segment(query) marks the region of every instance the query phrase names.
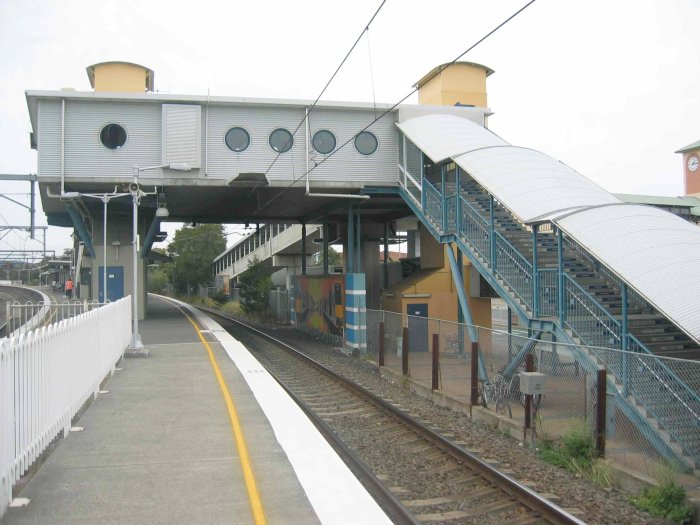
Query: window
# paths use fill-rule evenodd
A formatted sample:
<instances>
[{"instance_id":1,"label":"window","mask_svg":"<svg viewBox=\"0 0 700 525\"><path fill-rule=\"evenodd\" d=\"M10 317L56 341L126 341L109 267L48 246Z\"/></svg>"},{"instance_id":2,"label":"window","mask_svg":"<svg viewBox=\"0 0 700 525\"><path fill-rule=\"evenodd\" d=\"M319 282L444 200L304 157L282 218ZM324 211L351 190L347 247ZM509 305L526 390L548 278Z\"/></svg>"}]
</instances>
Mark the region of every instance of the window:
<instances>
[{"instance_id":1,"label":"window","mask_svg":"<svg viewBox=\"0 0 700 525\"><path fill-rule=\"evenodd\" d=\"M354 141L357 151L364 155L371 155L377 150L378 146L378 141L375 135L370 132L366 131L362 131L356 136Z\"/></svg>"},{"instance_id":2,"label":"window","mask_svg":"<svg viewBox=\"0 0 700 525\"><path fill-rule=\"evenodd\" d=\"M108 124L103 127L100 133L100 140L103 145L109 149L115 150L124 146L127 140L127 134L125 129L120 124Z\"/></svg>"},{"instance_id":3,"label":"window","mask_svg":"<svg viewBox=\"0 0 700 525\"><path fill-rule=\"evenodd\" d=\"M269 144L271 148L275 151L279 153L284 153L288 151L292 148L293 144L293 138L290 132L283 128L278 128L271 133L269 137Z\"/></svg>"},{"instance_id":4,"label":"window","mask_svg":"<svg viewBox=\"0 0 700 525\"><path fill-rule=\"evenodd\" d=\"M247 149L250 144L250 135L246 130L240 127L233 127L226 132L225 139L226 146L231 150L235 152L241 152Z\"/></svg>"},{"instance_id":5,"label":"window","mask_svg":"<svg viewBox=\"0 0 700 525\"><path fill-rule=\"evenodd\" d=\"M333 133L327 130L319 130L313 135L312 142L313 148L318 152L322 154L329 154L335 149L336 145L336 139Z\"/></svg>"}]
</instances>

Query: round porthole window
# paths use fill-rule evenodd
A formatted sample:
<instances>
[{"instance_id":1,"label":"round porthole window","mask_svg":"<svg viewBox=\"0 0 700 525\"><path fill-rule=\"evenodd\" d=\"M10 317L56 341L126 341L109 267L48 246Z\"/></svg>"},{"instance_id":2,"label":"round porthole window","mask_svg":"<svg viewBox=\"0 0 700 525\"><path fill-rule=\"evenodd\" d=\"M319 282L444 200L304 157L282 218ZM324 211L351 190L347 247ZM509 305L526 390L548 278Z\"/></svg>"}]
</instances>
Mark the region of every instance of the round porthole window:
<instances>
[{"instance_id":1,"label":"round porthole window","mask_svg":"<svg viewBox=\"0 0 700 525\"><path fill-rule=\"evenodd\" d=\"M363 131L356 136L354 141L357 151L364 155L371 155L377 150L378 146L378 141L375 135L367 131Z\"/></svg>"},{"instance_id":2,"label":"round porthole window","mask_svg":"<svg viewBox=\"0 0 700 525\"><path fill-rule=\"evenodd\" d=\"M275 151L279 153L284 153L288 151L292 148L293 144L293 138L290 132L283 128L278 128L271 133L269 137L269 143L271 148Z\"/></svg>"},{"instance_id":3,"label":"round porthole window","mask_svg":"<svg viewBox=\"0 0 700 525\"><path fill-rule=\"evenodd\" d=\"M240 127L234 127L229 129L225 136L225 143L229 149L235 152L241 152L248 148L250 144L250 135L246 130Z\"/></svg>"},{"instance_id":4,"label":"round porthole window","mask_svg":"<svg viewBox=\"0 0 700 525\"><path fill-rule=\"evenodd\" d=\"M319 130L313 135L312 142L314 148L318 153L325 154L329 154L335 149L336 145L336 139L333 133L327 130Z\"/></svg>"},{"instance_id":5,"label":"round porthole window","mask_svg":"<svg viewBox=\"0 0 700 525\"><path fill-rule=\"evenodd\" d=\"M100 133L100 141L106 148L114 150L122 147L125 145L127 138L127 134L125 129L121 125L112 123L103 127Z\"/></svg>"}]
</instances>

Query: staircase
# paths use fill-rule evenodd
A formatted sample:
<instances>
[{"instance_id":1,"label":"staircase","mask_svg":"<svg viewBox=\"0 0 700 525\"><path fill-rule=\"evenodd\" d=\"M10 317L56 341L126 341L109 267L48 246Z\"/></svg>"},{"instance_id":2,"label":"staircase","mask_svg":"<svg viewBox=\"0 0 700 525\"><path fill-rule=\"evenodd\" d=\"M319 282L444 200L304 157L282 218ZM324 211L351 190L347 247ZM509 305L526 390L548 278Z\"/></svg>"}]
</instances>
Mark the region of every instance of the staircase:
<instances>
[{"instance_id":1,"label":"staircase","mask_svg":"<svg viewBox=\"0 0 700 525\"><path fill-rule=\"evenodd\" d=\"M549 321L557 327L557 333L582 347L581 358L588 369L604 366L608 369L609 386L619 393L618 406L655 448L667 458L676 460L690 469L700 468L700 379L677 361L661 359L657 356L700 360L700 347L671 321L573 239L561 233L550 223L538 225L533 235L533 227L523 224L466 173L459 173L453 164L443 167L425 164L420 177L412 176L411 188L400 180L402 197L441 243L455 242L520 317L532 321ZM615 354L597 347L629 351Z\"/></svg>"}]
</instances>

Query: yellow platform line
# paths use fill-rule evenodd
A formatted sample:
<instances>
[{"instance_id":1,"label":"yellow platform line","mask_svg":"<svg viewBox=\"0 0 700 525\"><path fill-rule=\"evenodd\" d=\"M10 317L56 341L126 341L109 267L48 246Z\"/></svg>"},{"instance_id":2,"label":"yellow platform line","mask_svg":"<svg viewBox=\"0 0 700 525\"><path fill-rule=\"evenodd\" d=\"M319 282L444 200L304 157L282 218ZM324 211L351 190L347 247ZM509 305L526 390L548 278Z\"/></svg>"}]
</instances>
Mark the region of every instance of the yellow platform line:
<instances>
[{"instance_id":1,"label":"yellow platform line","mask_svg":"<svg viewBox=\"0 0 700 525\"><path fill-rule=\"evenodd\" d=\"M253 473L247 448L244 436L234 403L210 345L206 340L194 320L185 312L182 309L178 308L193 326L201 341L207 349L208 355L227 407L232 429L239 455L248 494L250 504L254 519L256 525L266 525L266 520L262 504Z\"/></svg>"}]
</instances>

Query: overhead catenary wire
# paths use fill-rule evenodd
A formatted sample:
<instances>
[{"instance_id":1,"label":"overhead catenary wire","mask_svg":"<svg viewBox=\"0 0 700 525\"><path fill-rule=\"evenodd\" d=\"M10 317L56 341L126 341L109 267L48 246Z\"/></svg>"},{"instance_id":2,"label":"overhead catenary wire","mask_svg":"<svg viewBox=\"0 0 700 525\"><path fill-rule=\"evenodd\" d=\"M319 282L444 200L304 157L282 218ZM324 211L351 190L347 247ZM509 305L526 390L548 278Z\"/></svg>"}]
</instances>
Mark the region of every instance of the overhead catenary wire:
<instances>
[{"instance_id":1,"label":"overhead catenary wire","mask_svg":"<svg viewBox=\"0 0 700 525\"><path fill-rule=\"evenodd\" d=\"M418 91L419 87L417 84L412 90L399 100L392 105L333 151L309 169L298 178L294 178L290 184L277 193L253 212L254 215L267 207L286 191L291 188L315 169L322 165L356 138L360 134L368 129L383 117L390 113L411 96ZM465 55L483 42L534 3L537 0L531 0L520 8L466 49L451 61L440 66L437 72L438 75L448 68L453 65Z\"/></svg>"},{"instance_id":2,"label":"overhead catenary wire","mask_svg":"<svg viewBox=\"0 0 700 525\"><path fill-rule=\"evenodd\" d=\"M265 172L266 177L279 158L282 152L286 151L287 147L303 124L304 124L312 110L316 107L320 99L345 63L359 42L364 34L368 31L370 26L386 2L386 0L383 0L369 21L365 26L356 40L339 65L306 113L304 117L299 123L289 139L277 154L270 165Z\"/></svg>"}]
</instances>

